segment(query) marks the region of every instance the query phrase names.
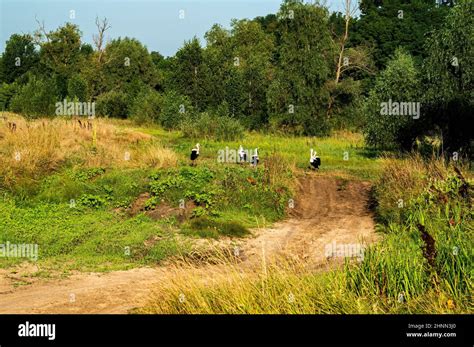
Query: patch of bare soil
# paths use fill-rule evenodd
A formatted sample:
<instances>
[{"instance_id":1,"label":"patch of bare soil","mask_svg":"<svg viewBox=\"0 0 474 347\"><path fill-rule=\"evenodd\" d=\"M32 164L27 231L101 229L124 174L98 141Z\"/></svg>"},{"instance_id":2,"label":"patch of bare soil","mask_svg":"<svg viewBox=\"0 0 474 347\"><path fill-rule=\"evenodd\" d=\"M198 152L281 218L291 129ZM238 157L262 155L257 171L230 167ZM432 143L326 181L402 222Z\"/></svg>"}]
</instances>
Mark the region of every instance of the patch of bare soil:
<instances>
[{"instance_id":1,"label":"patch of bare soil","mask_svg":"<svg viewBox=\"0 0 474 347\"><path fill-rule=\"evenodd\" d=\"M281 257L298 258L316 269L339 264L343 261L344 257L328 256L327 247L332 246L376 242L373 217L368 208L370 184L365 182L340 180L315 174L311 174L299 180L299 193L294 202L294 208L290 209L289 218L268 228L254 230L254 237L242 239L235 243L242 269L250 269L264 257L276 258ZM18 286L9 270L0 270L0 313L127 313L131 309L144 305L153 289L165 285L169 278L176 275L176 267L173 263L153 268L141 268L125 271L117 271L106 273L77 273L67 279L37 280ZM200 275L205 282L212 281L217 274L222 272L222 265L206 265L190 269ZM139 202L135 203L134 212L140 211ZM28 277L20 276L24 281L28 281ZM149 198L142 196L142 203ZM164 211L164 215L169 215L170 211ZM228 240L223 243L229 245Z\"/></svg>"},{"instance_id":2,"label":"patch of bare soil","mask_svg":"<svg viewBox=\"0 0 474 347\"><path fill-rule=\"evenodd\" d=\"M190 201L186 203L184 208L173 207L162 201L159 205L152 209L146 209L146 203L151 197L150 193L143 193L131 204L129 208L125 210L128 215L133 216L142 213L155 220L161 219L174 216L177 217L179 222L182 222L190 218L192 211L196 206L194 202Z\"/></svg>"}]
</instances>

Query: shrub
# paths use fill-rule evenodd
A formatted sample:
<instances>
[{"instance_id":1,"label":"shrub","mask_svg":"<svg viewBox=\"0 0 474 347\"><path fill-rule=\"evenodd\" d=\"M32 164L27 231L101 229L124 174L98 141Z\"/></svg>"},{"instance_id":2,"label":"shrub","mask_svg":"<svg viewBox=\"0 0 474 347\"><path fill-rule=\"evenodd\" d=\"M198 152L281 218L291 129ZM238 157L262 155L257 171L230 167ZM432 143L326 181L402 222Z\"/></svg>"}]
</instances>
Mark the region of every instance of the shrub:
<instances>
[{"instance_id":1,"label":"shrub","mask_svg":"<svg viewBox=\"0 0 474 347\"><path fill-rule=\"evenodd\" d=\"M183 122L181 128L184 136L195 139L199 138L220 140L225 141L240 139L244 136L244 128L238 120L225 116L219 116L205 112L199 115L196 119L188 119Z\"/></svg>"},{"instance_id":2,"label":"shrub","mask_svg":"<svg viewBox=\"0 0 474 347\"><path fill-rule=\"evenodd\" d=\"M130 117L138 123L154 122L158 122L160 114L162 99L159 93L152 91L147 91L139 94L133 103L130 112Z\"/></svg>"},{"instance_id":3,"label":"shrub","mask_svg":"<svg viewBox=\"0 0 474 347\"><path fill-rule=\"evenodd\" d=\"M67 87L68 93L69 98L73 99L76 98L80 101L86 101L88 98L88 88L86 80L80 75L76 74L69 79Z\"/></svg>"},{"instance_id":4,"label":"shrub","mask_svg":"<svg viewBox=\"0 0 474 347\"><path fill-rule=\"evenodd\" d=\"M321 136L325 136L329 135L331 130L329 122L324 118L315 114L313 110L306 106L294 106L294 113L289 113L289 112L274 114L269 118L271 131L278 132L282 131L285 133L302 136L302 135Z\"/></svg>"},{"instance_id":5,"label":"shrub","mask_svg":"<svg viewBox=\"0 0 474 347\"><path fill-rule=\"evenodd\" d=\"M98 208L104 206L106 203L106 199L103 198L99 196L87 194L83 194L77 201L79 205L92 208Z\"/></svg>"},{"instance_id":6,"label":"shrub","mask_svg":"<svg viewBox=\"0 0 474 347\"><path fill-rule=\"evenodd\" d=\"M14 96L11 100L10 107L13 112L31 116L49 116L54 114L55 110L55 103L57 100L57 92L56 87L53 81L48 79L42 79L33 75L31 75L27 84L20 88L19 93Z\"/></svg>"},{"instance_id":7,"label":"shrub","mask_svg":"<svg viewBox=\"0 0 474 347\"><path fill-rule=\"evenodd\" d=\"M4 111L5 110L9 109L10 102L13 97L16 93L18 89L18 87L17 83L13 83L9 84L3 82L0 86L0 110Z\"/></svg>"},{"instance_id":8,"label":"shrub","mask_svg":"<svg viewBox=\"0 0 474 347\"><path fill-rule=\"evenodd\" d=\"M164 94L162 98L161 111L159 117L159 123L166 129L175 129L179 128L181 124L185 119L189 120L189 119L193 118L193 108L190 101L188 97L179 94L173 91L171 91Z\"/></svg>"},{"instance_id":9,"label":"shrub","mask_svg":"<svg viewBox=\"0 0 474 347\"><path fill-rule=\"evenodd\" d=\"M117 118L126 118L128 115L128 99L126 94L122 92L116 91L112 91L101 94L97 99L97 112L99 115L112 117Z\"/></svg>"}]
</instances>

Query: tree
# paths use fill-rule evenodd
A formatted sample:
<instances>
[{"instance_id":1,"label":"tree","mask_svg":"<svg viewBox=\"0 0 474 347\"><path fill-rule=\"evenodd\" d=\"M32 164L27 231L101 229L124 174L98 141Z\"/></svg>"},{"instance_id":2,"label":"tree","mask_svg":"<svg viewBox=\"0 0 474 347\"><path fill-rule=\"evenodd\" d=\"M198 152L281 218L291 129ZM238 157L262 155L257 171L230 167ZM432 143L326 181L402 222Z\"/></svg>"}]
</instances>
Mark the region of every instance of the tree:
<instances>
[{"instance_id":1,"label":"tree","mask_svg":"<svg viewBox=\"0 0 474 347\"><path fill-rule=\"evenodd\" d=\"M360 83L354 81L353 77L359 77L364 75L354 75L354 72L361 71L367 73L373 73L372 63L369 50L365 46L350 47L350 41L349 30L352 23L356 21L354 17L357 11L357 2L353 0L344 0L344 16L340 13L332 14L330 18L330 22L332 26L334 42L338 52L335 61L335 68L334 79L328 81L326 85L330 95L326 115L329 120L334 108L339 109L350 108L361 93ZM343 74L353 73L347 80L343 80Z\"/></svg>"},{"instance_id":2,"label":"tree","mask_svg":"<svg viewBox=\"0 0 474 347\"><path fill-rule=\"evenodd\" d=\"M274 50L274 39L272 35L265 33L257 21L241 20L234 20L232 23L231 36L231 44L233 55L230 66L232 72L236 79L236 83L230 83L234 86L231 94L240 96L232 98L230 94L226 99L234 114L241 114L248 126L253 127L259 126L267 121L266 92L271 81L273 73L272 59Z\"/></svg>"},{"instance_id":3,"label":"tree","mask_svg":"<svg viewBox=\"0 0 474 347\"><path fill-rule=\"evenodd\" d=\"M108 21L107 18L100 20L97 16L95 22L97 29L97 34L93 35L93 41L96 49L97 55L97 62L100 64L102 61L102 57L104 53L104 45L105 35L106 31L110 29L112 27L111 26Z\"/></svg>"},{"instance_id":4,"label":"tree","mask_svg":"<svg viewBox=\"0 0 474 347\"><path fill-rule=\"evenodd\" d=\"M472 132L474 122L474 6L472 2L467 1L456 5L448 15L444 24L427 39L426 50L429 54L424 63L424 83L426 87L425 102L433 124L442 134L445 148L449 151L463 150L472 153L470 146L473 137Z\"/></svg>"},{"instance_id":5,"label":"tree","mask_svg":"<svg viewBox=\"0 0 474 347\"><path fill-rule=\"evenodd\" d=\"M81 46L81 34L78 27L75 25L67 22L65 25L54 31L46 32L44 24L40 24L40 26L36 33L36 38L41 47L40 54L41 63L50 71L64 78L67 78L80 70Z\"/></svg>"},{"instance_id":6,"label":"tree","mask_svg":"<svg viewBox=\"0 0 474 347\"><path fill-rule=\"evenodd\" d=\"M360 5L360 19L354 23L354 30L351 40L353 46L365 45L374 47L374 60L377 68L383 69L388 61L398 47L403 47L419 62L427 53L424 49L424 36L442 23L444 18L447 13L447 7L437 5L437 0L361 0Z\"/></svg>"},{"instance_id":7,"label":"tree","mask_svg":"<svg viewBox=\"0 0 474 347\"><path fill-rule=\"evenodd\" d=\"M365 137L367 144L377 147L382 148L410 149L418 133L417 127L421 126L422 122L425 120L425 116L410 114L404 114L401 103L409 103L413 111L421 102L421 96L419 74L417 71L413 57L407 53L402 48L395 52L394 58L387 65L387 67L376 79L374 88L370 92L364 106L363 112L366 116L366 122L364 130Z\"/></svg>"},{"instance_id":8,"label":"tree","mask_svg":"<svg viewBox=\"0 0 474 347\"><path fill-rule=\"evenodd\" d=\"M39 57L38 52L36 51L32 36L27 34L22 35L18 34L13 34L6 43L5 50L0 61L2 73L2 80L8 83L12 83L18 78L36 67Z\"/></svg>"},{"instance_id":9,"label":"tree","mask_svg":"<svg viewBox=\"0 0 474 347\"><path fill-rule=\"evenodd\" d=\"M125 92L131 96L136 96L140 91L148 86L154 88L158 83L156 70L148 50L138 40L130 38L121 38L113 40L107 44L104 53L104 63L102 68L104 79L105 88L107 91L118 90Z\"/></svg>"},{"instance_id":10,"label":"tree","mask_svg":"<svg viewBox=\"0 0 474 347\"><path fill-rule=\"evenodd\" d=\"M187 96L191 101L195 108L199 110L205 110L208 104L207 89L207 68L204 63L203 50L198 39L195 36L192 40L185 42L183 47L177 52L172 62L172 69L173 73L171 82L172 88L181 94Z\"/></svg>"},{"instance_id":11,"label":"tree","mask_svg":"<svg viewBox=\"0 0 474 347\"><path fill-rule=\"evenodd\" d=\"M275 77L268 90L267 97L271 117L275 126L284 127L294 132L313 135L320 134L327 134L329 130L329 125L326 118L327 101L329 97L327 90L323 87L331 73L332 64L331 60L335 55L335 48L327 25L328 19L328 10L318 5L306 4L298 0L288 0L283 3L278 14L281 37L278 48L278 63Z\"/></svg>"},{"instance_id":12,"label":"tree","mask_svg":"<svg viewBox=\"0 0 474 347\"><path fill-rule=\"evenodd\" d=\"M235 96L228 87L230 82L234 80L232 73L232 66L234 62L233 57L233 50L231 40L231 32L216 24L205 34L206 44L206 48L203 53L204 62L207 69L213 73L207 74L207 84L208 107L215 108L224 102L229 101L230 96Z\"/></svg>"}]
</instances>

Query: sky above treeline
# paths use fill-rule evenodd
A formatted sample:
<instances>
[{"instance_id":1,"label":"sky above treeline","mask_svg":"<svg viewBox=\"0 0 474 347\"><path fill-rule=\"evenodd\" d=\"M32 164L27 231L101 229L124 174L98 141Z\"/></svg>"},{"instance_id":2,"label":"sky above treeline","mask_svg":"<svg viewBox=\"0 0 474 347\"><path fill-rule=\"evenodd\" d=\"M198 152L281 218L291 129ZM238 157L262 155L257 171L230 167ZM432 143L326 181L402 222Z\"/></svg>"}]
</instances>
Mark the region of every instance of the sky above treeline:
<instances>
[{"instance_id":1,"label":"sky above treeline","mask_svg":"<svg viewBox=\"0 0 474 347\"><path fill-rule=\"evenodd\" d=\"M84 42L92 43L92 36L96 31L95 21L96 15L100 18L107 17L112 28L107 33L107 39L111 39L126 36L135 38L145 44L150 51L157 51L166 56L173 56L184 42L197 36L204 45L204 35L215 22L229 29L231 19L235 18L239 19L252 18L278 12L281 0L135 0L0 0L0 52L4 52L5 42L14 33L33 33L38 26L36 20L43 22L48 31L55 29L68 21L78 25L82 33L82 38ZM341 11L343 0L326 0L328 7L333 11Z\"/></svg>"}]
</instances>

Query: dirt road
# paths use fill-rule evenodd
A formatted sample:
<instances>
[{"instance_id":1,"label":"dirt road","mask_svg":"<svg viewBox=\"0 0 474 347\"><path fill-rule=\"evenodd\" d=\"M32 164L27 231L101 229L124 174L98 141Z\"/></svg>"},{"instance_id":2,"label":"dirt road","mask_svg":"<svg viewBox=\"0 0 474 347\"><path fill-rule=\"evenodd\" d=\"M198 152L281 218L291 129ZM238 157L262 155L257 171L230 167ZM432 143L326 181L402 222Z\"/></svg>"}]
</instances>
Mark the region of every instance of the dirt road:
<instances>
[{"instance_id":1,"label":"dirt road","mask_svg":"<svg viewBox=\"0 0 474 347\"><path fill-rule=\"evenodd\" d=\"M341 262L344 258L336 254L328 257L327 248L329 244L332 250L341 245L355 245L376 242L373 219L368 207L370 184L365 182L340 180L315 174L311 174L298 180L299 192L287 220L277 223L271 228L254 230L254 237L241 240L238 244L239 255L242 259L241 266L248 267L261 259L263 252L265 257L291 256L296 257L315 267ZM160 284L166 283L168 277L176 273L176 266L168 266L141 268L125 271L117 271L106 273L77 273L67 279L55 280L36 280L19 287L13 285L21 279L7 270L0 271L0 313L126 313L131 309L144 305L154 287ZM204 276L212 276L213 266L209 265L203 268L192 269ZM28 278L20 280L28 282Z\"/></svg>"}]
</instances>

